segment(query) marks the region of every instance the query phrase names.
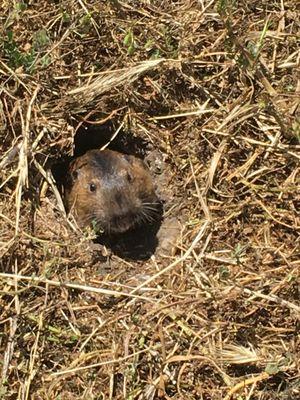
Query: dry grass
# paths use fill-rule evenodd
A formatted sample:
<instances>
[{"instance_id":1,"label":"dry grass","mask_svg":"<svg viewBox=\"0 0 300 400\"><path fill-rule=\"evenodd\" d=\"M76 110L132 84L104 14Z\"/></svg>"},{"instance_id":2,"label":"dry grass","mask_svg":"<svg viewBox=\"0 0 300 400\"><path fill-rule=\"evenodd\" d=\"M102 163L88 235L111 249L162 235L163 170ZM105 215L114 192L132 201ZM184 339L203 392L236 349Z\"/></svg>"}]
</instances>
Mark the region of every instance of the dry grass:
<instances>
[{"instance_id":1,"label":"dry grass","mask_svg":"<svg viewBox=\"0 0 300 400\"><path fill-rule=\"evenodd\" d=\"M0 4L0 72L1 76L0 141L1 156L0 207L0 360L1 376L0 399L241 399L246 400L295 399L300 396L299 280L300 252L300 156L299 3L294 0L109 1L79 0L32 2L4 1ZM49 168L62 157L72 154L74 135L85 120L100 124L109 121L151 144L163 153L172 178L170 182L174 200L166 207L174 213L186 215L176 253L172 257L154 256L147 261L129 262L116 257L100 256L89 249L90 236L80 234L64 214L62 202Z\"/></svg>"}]
</instances>

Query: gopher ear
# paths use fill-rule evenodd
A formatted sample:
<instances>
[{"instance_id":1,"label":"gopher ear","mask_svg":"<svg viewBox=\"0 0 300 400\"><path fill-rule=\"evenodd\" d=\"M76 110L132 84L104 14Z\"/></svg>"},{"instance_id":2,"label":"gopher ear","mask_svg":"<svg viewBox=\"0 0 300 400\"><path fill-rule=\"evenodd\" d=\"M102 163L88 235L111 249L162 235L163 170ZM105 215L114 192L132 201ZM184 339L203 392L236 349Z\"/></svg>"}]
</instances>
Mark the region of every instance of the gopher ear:
<instances>
[{"instance_id":1,"label":"gopher ear","mask_svg":"<svg viewBox=\"0 0 300 400\"><path fill-rule=\"evenodd\" d=\"M73 170L71 173L71 177L73 182L77 180L79 175L79 170Z\"/></svg>"},{"instance_id":2,"label":"gopher ear","mask_svg":"<svg viewBox=\"0 0 300 400\"><path fill-rule=\"evenodd\" d=\"M69 180L70 180L72 184L78 179L80 172L80 167L79 169L77 164L76 166L76 160L72 162L71 162L69 166L69 172L68 170Z\"/></svg>"},{"instance_id":3,"label":"gopher ear","mask_svg":"<svg viewBox=\"0 0 300 400\"><path fill-rule=\"evenodd\" d=\"M124 154L123 156L130 165L138 165L144 168L146 167L146 168L148 167L146 163L141 159L138 157L137 157L130 155Z\"/></svg>"},{"instance_id":4,"label":"gopher ear","mask_svg":"<svg viewBox=\"0 0 300 400\"><path fill-rule=\"evenodd\" d=\"M89 165L89 163L84 160L82 160L82 156L78 158L73 160L69 165L69 174L73 182L77 180L79 180L78 179L82 173L81 170L87 165Z\"/></svg>"}]
</instances>

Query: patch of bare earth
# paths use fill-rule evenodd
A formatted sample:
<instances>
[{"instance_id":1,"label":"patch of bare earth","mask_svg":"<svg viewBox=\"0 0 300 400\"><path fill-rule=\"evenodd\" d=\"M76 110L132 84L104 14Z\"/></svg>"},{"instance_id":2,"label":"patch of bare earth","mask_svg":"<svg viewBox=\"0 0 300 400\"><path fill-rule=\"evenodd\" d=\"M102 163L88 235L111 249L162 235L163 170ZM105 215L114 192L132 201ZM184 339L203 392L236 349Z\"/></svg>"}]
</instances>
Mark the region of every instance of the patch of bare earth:
<instances>
[{"instance_id":1,"label":"patch of bare earth","mask_svg":"<svg viewBox=\"0 0 300 400\"><path fill-rule=\"evenodd\" d=\"M3 1L0 5L0 167L0 399L220 399L285 400L300 398L299 329L300 204L299 27L300 3L294 0L104 1ZM164 232L159 246L164 246L175 230L176 245L166 251L157 251L148 259L132 260L119 257L108 249L92 248L92 232L80 232L71 218L67 219L51 168L74 153L74 136L81 128L104 127L112 122L116 134L111 141L147 143L143 156L162 163L151 168L160 189L166 195ZM174 228L179 219L180 229Z\"/></svg>"}]
</instances>

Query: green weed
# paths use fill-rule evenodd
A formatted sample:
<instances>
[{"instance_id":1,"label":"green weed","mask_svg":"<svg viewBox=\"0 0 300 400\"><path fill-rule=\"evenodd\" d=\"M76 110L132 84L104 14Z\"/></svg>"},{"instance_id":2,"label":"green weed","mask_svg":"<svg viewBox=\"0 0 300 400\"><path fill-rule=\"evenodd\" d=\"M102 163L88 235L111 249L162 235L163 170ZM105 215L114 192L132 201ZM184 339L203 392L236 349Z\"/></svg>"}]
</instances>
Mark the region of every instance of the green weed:
<instances>
[{"instance_id":1,"label":"green weed","mask_svg":"<svg viewBox=\"0 0 300 400\"><path fill-rule=\"evenodd\" d=\"M129 29L123 41L123 43L126 47L127 49L127 53L128 55L132 55L135 51L137 47L138 47L134 37L134 33L133 33L132 29Z\"/></svg>"},{"instance_id":2,"label":"green weed","mask_svg":"<svg viewBox=\"0 0 300 400\"><path fill-rule=\"evenodd\" d=\"M13 36L13 31L7 31L7 36L3 43L4 54L8 59L8 63L10 67L16 69L23 66L26 72L32 72L32 66L34 62L36 55L33 46L27 54L19 50L18 46Z\"/></svg>"},{"instance_id":3,"label":"green weed","mask_svg":"<svg viewBox=\"0 0 300 400\"><path fill-rule=\"evenodd\" d=\"M16 41L15 41L13 32L9 29L6 34L7 35L3 42L3 48L5 56L8 60L8 64L11 68L16 69L22 66L27 73L32 73L35 71L39 54L46 49L50 42L50 38L47 34L46 30L37 31L33 36L31 49L27 52L24 52L20 50ZM45 68L50 64L51 60L50 56L45 55L40 58L39 64L41 68Z\"/></svg>"}]
</instances>

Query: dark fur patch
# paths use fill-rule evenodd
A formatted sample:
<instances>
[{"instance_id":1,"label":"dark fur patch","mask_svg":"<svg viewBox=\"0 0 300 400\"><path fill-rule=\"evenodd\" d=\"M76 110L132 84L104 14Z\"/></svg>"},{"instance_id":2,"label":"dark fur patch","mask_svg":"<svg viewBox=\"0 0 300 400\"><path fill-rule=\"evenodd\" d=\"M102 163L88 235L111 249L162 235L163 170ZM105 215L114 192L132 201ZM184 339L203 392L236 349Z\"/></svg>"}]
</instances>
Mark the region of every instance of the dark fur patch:
<instances>
[{"instance_id":1,"label":"dark fur patch","mask_svg":"<svg viewBox=\"0 0 300 400\"><path fill-rule=\"evenodd\" d=\"M115 172L115 164L116 166L115 160L110 154L105 152L105 151L100 152L97 150L89 152L92 156L90 162L93 168L97 169L101 171L103 177L106 176L110 176L114 174Z\"/></svg>"}]
</instances>

